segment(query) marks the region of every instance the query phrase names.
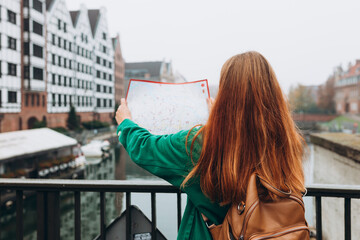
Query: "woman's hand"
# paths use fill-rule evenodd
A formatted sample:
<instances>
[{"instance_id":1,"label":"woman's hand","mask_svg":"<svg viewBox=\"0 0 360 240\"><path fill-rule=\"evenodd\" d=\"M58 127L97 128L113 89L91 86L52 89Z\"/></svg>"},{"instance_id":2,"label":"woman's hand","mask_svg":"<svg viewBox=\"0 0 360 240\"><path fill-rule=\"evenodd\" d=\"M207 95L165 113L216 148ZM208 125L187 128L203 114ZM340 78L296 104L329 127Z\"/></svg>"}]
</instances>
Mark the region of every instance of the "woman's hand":
<instances>
[{"instance_id":1,"label":"woman's hand","mask_svg":"<svg viewBox=\"0 0 360 240\"><path fill-rule=\"evenodd\" d=\"M118 109L117 110L115 118L118 124L120 124L123 120L128 119L132 119L131 113L127 105L127 103L125 99L123 98L121 98L121 103Z\"/></svg>"},{"instance_id":2,"label":"woman's hand","mask_svg":"<svg viewBox=\"0 0 360 240\"><path fill-rule=\"evenodd\" d=\"M210 112L215 101L215 99L211 97L207 98L208 109L209 111Z\"/></svg>"}]
</instances>

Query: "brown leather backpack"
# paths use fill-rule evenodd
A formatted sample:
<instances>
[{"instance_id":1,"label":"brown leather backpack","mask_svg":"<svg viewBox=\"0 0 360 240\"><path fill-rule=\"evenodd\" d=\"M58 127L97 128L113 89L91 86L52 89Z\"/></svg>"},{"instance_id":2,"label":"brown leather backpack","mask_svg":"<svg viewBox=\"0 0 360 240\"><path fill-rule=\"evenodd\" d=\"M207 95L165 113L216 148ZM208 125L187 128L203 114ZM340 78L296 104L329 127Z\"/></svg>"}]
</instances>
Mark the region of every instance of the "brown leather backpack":
<instances>
[{"instance_id":1,"label":"brown leather backpack","mask_svg":"<svg viewBox=\"0 0 360 240\"><path fill-rule=\"evenodd\" d=\"M247 187L246 202L231 206L222 224L217 226L213 225L208 227L214 240L258 240L262 239L281 240L308 240L310 232L304 215L305 211L302 196L294 193L281 191L273 186L256 174L252 174ZM268 191L279 196L279 200L265 200L262 196L262 192L266 193ZM256 181L259 180L259 188Z\"/></svg>"}]
</instances>

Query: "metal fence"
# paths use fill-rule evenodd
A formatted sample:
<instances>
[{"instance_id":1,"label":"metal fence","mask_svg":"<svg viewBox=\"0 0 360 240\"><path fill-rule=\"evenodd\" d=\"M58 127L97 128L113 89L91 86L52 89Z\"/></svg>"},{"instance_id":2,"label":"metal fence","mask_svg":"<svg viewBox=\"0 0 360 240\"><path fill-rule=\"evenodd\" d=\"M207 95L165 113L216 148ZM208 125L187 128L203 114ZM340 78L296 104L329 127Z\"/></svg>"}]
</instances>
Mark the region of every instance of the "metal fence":
<instances>
[{"instance_id":1,"label":"metal fence","mask_svg":"<svg viewBox=\"0 0 360 240\"><path fill-rule=\"evenodd\" d=\"M37 239L41 240L45 239L60 240L60 204L59 200L60 192L74 192L74 205L75 215L74 222L75 232L74 239L81 240L80 196L80 192L100 192L100 234L101 239L106 239L105 232L106 227L105 218L105 195L109 192L122 192L126 193L126 209L129 209L131 202L131 193L147 193L151 194L151 208L152 236L156 236L156 193L172 193L177 195L177 224L179 229L181 218L181 193L178 188L172 186L164 181L141 181L119 180L81 180L19 179L0 179L0 190L16 190L16 232L18 240L23 239L23 197L24 191L35 191L37 199ZM351 240L351 199L356 198L360 198L360 186L328 185L317 185L309 185L307 197L315 197L316 217L316 239L322 239L322 214L321 201L323 197L336 197L345 199L344 210L345 208L344 221L345 226L344 239ZM126 239L131 239L131 218L130 211L126 211Z\"/></svg>"}]
</instances>

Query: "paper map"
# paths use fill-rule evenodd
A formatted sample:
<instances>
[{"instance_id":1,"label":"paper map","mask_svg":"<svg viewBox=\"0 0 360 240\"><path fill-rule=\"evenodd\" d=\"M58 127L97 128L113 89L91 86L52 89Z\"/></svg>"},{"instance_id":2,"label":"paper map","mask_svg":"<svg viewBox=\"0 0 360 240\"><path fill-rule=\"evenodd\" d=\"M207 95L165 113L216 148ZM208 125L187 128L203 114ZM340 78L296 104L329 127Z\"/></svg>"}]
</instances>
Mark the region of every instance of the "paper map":
<instances>
[{"instance_id":1,"label":"paper map","mask_svg":"<svg viewBox=\"0 0 360 240\"><path fill-rule=\"evenodd\" d=\"M140 126L147 129L153 134L159 135L175 133L181 130L187 130L198 124L205 124L208 118L208 108L206 100L209 96L208 84L207 80L203 80L183 83L165 83L131 79L129 85L126 99L134 122Z\"/></svg>"}]
</instances>

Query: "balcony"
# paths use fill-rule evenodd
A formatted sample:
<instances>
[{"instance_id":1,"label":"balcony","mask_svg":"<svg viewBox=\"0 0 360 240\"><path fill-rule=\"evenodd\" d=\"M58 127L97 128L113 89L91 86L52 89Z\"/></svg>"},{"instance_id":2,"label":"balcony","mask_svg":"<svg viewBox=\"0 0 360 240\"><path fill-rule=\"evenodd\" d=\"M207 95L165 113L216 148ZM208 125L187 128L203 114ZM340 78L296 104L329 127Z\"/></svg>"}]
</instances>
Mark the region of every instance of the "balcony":
<instances>
[{"instance_id":1,"label":"balcony","mask_svg":"<svg viewBox=\"0 0 360 240\"><path fill-rule=\"evenodd\" d=\"M60 239L60 213L59 200L60 192L74 192L74 210L75 214L74 221L74 228L75 230L74 239L81 240L81 231L80 192L98 192L100 200L100 239L106 239L105 231L106 227L105 218L105 199L106 193L115 192L124 192L126 195L126 210L131 206L131 193L149 193L151 196L151 206L152 236L155 236L156 227L156 193L169 193L176 194L177 198L177 227L180 227L181 217L181 192L176 188L164 181L142 181L120 180L52 180L26 179L1 179L0 184L0 190L16 190L16 239L23 239L23 199L24 191L31 191L36 192L37 202L37 239ZM360 199L360 186L315 184L308 186L308 190L306 198L311 197L315 198L316 228L316 240L322 239L322 198L330 197L344 199L344 240L351 240L351 199ZM130 226L131 218L129 211L126 211L126 239L132 239L131 224Z\"/></svg>"}]
</instances>

